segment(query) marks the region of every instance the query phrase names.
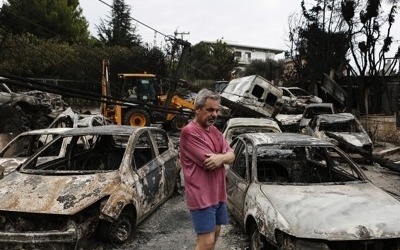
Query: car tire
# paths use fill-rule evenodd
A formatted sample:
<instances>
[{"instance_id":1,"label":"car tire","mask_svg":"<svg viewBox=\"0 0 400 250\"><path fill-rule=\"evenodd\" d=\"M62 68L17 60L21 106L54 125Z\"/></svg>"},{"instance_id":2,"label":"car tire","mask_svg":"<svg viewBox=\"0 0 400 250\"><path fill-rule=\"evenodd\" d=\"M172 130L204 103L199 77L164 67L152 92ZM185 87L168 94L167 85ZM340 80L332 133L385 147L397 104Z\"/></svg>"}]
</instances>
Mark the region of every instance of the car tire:
<instances>
[{"instance_id":1,"label":"car tire","mask_svg":"<svg viewBox=\"0 0 400 250\"><path fill-rule=\"evenodd\" d=\"M124 125L137 126L141 127L145 126L149 126L151 122L151 118L148 112L144 110L140 109L129 109L131 110L127 110L124 115L124 122L123 120Z\"/></svg>"},{"instance_id":2,"label":"car tire","mask_svg":"<svg viewBox=\"0 0 400 250\"><path fill-rule=\"evenodd\" d=\"M181 115L176 115L172 120L170 125L172 132L180 132L184 126L186 126L188 124L188 120L185 116Z\"/></svg>"},{"instance_id":3,"label":"car tire","mask_svg":"<svg viewBox=\"0 0 400 250\"><path fill-rule=\"evenodd\" d=\"M104 220L99 221L98 233L100 238L105 240L114 245L120 245L126 242L132 235L135 230L135 225L136 225L135 221L131 215L127 212L123 211L117 219L111 222Z\"/></svg>"},{"instance_id":4,"label":"car tire","mask_svg":"<svg viewBox=\"0 0 400 250\"><path fill-rule=\"evenodd\" d=\"M251 227L250 232L249 230L250 244L250 250L255 250L264 249L262 240L261 239L261 235L255 222Z\"/></svg>"}]
</instances>

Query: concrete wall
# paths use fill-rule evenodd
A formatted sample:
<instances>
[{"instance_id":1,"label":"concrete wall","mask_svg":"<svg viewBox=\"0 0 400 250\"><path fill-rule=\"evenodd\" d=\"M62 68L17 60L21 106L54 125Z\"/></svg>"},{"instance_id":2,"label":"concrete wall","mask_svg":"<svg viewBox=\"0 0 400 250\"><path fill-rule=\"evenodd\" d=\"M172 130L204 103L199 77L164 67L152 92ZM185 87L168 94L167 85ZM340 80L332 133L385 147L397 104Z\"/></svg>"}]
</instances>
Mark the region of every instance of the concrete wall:
<instances>
[{"instance_id":1,"label":"concrete wall","mask_svg":"<svg viewBox=\"0 0 400 250\"><path fill-rule=\"evenodd\" d=\"M372 139L377 142L390 142L396 145L400 145L400 128L396 128L396 119L395 115L390 116L380 115L371 115L367 116L360 117L360 120L364 127L366 131L370 134Z\"/></svg>"}]
</instances>

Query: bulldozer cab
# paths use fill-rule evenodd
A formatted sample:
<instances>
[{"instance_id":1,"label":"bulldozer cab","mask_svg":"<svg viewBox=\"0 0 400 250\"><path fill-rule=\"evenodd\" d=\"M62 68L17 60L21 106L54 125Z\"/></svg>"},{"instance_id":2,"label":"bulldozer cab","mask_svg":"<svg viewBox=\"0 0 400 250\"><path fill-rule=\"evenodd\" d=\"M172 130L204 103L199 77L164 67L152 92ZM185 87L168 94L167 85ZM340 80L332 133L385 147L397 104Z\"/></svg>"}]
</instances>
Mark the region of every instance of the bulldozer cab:
<instances>
[{"instance_id":1,"label":"bulldozer cab","mask_svg":"<svg viewBox=\"0 0 400 250\"><path fill-rule=\"evenodd\" d=\"M153 74L145 74L147 73L139 74L122 73L118 75L121 82L121 90L122 98L125 99L155 104L157 103L157 93L159 84L155 75Z\"/></svg>"}]
</instances>

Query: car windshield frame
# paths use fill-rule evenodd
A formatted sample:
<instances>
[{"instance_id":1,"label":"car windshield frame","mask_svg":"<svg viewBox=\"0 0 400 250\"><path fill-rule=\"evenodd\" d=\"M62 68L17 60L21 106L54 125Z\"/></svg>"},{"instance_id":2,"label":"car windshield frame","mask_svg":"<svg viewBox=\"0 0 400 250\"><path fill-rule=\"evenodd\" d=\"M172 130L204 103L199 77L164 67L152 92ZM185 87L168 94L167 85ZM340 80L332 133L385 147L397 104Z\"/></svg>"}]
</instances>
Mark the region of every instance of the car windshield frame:
<instances>
[{"instance_id":1,"label":"car windshield frame","mask_svg":"<svg viewBox=\"0 0 400 250\"><path fill-rule=\"evenodd\" d=\"M119 168L124 154L127 149L130 136L125 134L121 135L117 134L74 134L72 135L61 135L43 147L23 164L18 169L19 172L28 174L47 175L69 175L78 174L101 173L117 171ZM95 158L103 158L102 151L98 151L98 149L112 152L119 151L118 155L119 159L118 160L119 164L115 165L112 169L101 168L100 166L97 168L85 168L83 164L94 164L98 163L87 162L87 157L96 152ZM57 151L66 151L63 155L47 157L47 153L53 151ZM113 139L106 142L102 142L102 138L107 137Z\"/></svg>"},{"instance_id":2,"label":"car windshield frame","mask_svg":"<svg viewBox=\"0 0 400 250\"><path fill-rule=\"evenodd\" d=\"M253 153L256 159L254 172L256 176L256 180L261 183L283 183L286 185L319 185L334 184L338 185L347 183L364 182L368 180L366 176L357 164L348 157L345 153L335 146L329 145L281 144L260 144L255 147ZM310 176L304 175L295 177L295 171L305 171ZM265 175L270 175L274 176L271 180L264 176L260 178L261 171ZM319 151L319 155L315 154Z\"/></svg>"},{"instance_id":3,"label":"car windshield frame","mask_svg":"<svg viewBox=\"0 0 400 250\"><path fill-rule=\"evenodd\" d=\"M365 133L365 131L364 130L356 120L352 119L352 120L341 121L333 122L320 121L318 128L319 131L324 131L342 133Z\"/></svg>"}]
</instances>

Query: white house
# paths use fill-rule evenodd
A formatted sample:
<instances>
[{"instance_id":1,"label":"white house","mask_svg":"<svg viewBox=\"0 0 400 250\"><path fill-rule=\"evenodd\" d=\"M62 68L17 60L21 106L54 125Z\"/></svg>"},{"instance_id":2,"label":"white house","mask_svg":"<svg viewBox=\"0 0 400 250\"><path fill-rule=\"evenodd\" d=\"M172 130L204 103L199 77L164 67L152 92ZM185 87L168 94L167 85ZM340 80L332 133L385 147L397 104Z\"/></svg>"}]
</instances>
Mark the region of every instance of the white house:
<instances>
[{"instance_id":1,"label":"white house","mask_svg":"<svg viewBox=\"0 0 400 250\"><path fill-rule=\"evenodd\" d=\"M245 45L231 44L227 44L228 46L233 48L234 50L235 56L238 60L239 64L239 66L244 66L251 63L252 60L262 60L264 61L268 59L275 59L275 55L280 54L284 52L284 50L273 49L269 48L260 47Z\"/></svg>"},{"instance_id":2,"label":"white house","mask_svg":"<svg viewBox=\"0 0 400 250\"><path fill-rule=\"evenodd\" d=\"M275 59L275 56L284 52L284 50L274 49L262 47L253 46L249 45L242 45L230 43L226 43L228 47L230 47L234 50L235 56L239 63L239 67L243 67L248 64L250 64L252 60L262 60L264 61L268 59ZM215 42L204 42L206 43L213 44L217 42Z\"/></svg>"}]
</instances>

